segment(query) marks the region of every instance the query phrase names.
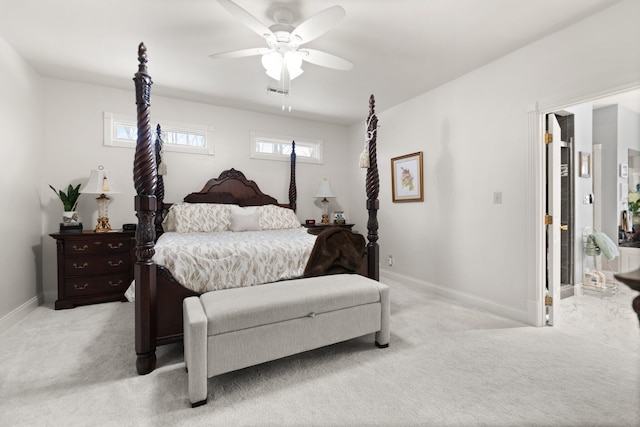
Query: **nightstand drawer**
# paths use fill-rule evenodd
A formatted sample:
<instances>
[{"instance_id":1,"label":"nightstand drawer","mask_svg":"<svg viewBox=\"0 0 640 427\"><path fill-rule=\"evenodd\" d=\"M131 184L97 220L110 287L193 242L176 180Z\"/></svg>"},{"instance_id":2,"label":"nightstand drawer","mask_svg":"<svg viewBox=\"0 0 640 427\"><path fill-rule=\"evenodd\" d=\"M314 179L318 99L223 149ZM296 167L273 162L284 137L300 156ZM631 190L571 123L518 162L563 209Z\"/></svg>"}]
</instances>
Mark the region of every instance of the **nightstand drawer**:
<instances>
[{"instance_id":1,"label":"nightstand drawer","mask_svg":"<svg viewBox=\"0 0 640 427\"><path fill-rule=\"evenodd\" d=\"M124 292L130 284L130 278L128 274L121 274L119 275L92 276L73 278L69 278L65 280L65 292L67 296L71 297L89 295Z\"/></svg>"},{"instance_id":2,"label":"nightstand drawer","mask_svg":"<svg viewBox=\"0 0 640 427\"><path fill-rule=\"evenodd\" d=\"M117 254L110 256L105 256L69 257L64 260L65 268L65 276L71 276L118 273L131 271L131 260L129 252Z\"/></svg>"},{"instance_id":3,"label":"nightstand drawer","mask_svg":"<svg viewBox=\"0 0 640 427\"><path fill-rule=\"evenodd\" d=\"M128 251L131 246L129 238L115 238L98 240L97 238L95 239L69 239L65 242L64 251L65 256L74 255L84 255L124 252Z\"/></svg>"}]
</instances>

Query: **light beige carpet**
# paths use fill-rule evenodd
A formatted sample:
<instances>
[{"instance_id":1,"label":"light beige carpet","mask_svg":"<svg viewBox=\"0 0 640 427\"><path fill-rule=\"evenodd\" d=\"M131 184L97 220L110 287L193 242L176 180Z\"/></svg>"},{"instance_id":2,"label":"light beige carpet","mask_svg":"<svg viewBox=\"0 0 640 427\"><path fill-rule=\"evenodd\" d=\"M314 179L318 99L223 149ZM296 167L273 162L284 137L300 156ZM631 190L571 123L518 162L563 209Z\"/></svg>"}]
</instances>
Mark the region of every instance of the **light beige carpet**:
<instances>
[{"instance_id":1,"label":"light beige carpet","mask_svg":"<svg viewBox=\"0 0 640 427\"><path fill-rule=\"evenodd\" d=\"M134 363L133 305L129 303L108 303L55 312L50 306L41 306L0 337L0 426L40 425L187 426L222 426L245 425L304 426L422 425L429 426L640 426L640 357L636 352L615 348L554 328L529 327L390 282L392 303L391 344L388 349L377 349L373 343L373 335L209 379L209 404L191 410L187 397L187 381L180 345L162 347L158 353L159 369L145 377L136 375Z\"/></svg>"}]
</instances>

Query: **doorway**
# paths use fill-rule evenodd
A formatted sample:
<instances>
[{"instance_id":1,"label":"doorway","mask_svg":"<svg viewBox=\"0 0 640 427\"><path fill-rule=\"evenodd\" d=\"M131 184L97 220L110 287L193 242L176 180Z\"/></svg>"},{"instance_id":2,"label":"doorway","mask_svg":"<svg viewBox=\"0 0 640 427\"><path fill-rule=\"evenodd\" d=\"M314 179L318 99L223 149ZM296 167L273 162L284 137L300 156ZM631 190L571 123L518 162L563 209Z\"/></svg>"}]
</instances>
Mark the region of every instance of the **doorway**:
<instances>
[{"instance_id":1,"label":"doorway","mask_svg":"<svg viewBox=\"0 0 640 427\"><path fill-rule=\"evenodd\" d=\"M556 192L556 202L558 206L553 214L556 224L550 224L545 220L547 230L544 261L546 278L544 290L546 310L546 324L554 325L554 311L558 305L560 299L571 297L581 290L582 276L582 263L584 259L582 237L585 227L602 229L611 228L617 229L618 225L615 218L611 219L599 211L603 204L602 196L613 193L619 201L626 198L621 189L617 184L611 188L603 188L610 185L601 176L600 162L604 158L608 161L598 141L592 139L596 132L589 121L589 136L586 142L584 129L576 133L575 111L585 105L592 114L594 110L615 104L623 106L640 115L640 89L548 111L540 116L544 119L546 133L548 129L548 116L553 115L557 118L561 136L556 156L546 156L546 162L553 161L559 164L554 168L548 164L544 165L548 172L550 167L556 170L555 175L547 173L544 185L547 199ZM579 157L589 156L589 172L583 176L578 166ZM614 159L613 176L618 174L617 166L619 162ZM610 238L617 243L618 234L614 233ZM605 178L613 173L605 171ZM558 255L553 254L554 244ZM550 206L547 200L547 213ZM600 224L607 222L607 227ZM549 231L555 229L555 234Z\"/></svg>"}]
</instances>

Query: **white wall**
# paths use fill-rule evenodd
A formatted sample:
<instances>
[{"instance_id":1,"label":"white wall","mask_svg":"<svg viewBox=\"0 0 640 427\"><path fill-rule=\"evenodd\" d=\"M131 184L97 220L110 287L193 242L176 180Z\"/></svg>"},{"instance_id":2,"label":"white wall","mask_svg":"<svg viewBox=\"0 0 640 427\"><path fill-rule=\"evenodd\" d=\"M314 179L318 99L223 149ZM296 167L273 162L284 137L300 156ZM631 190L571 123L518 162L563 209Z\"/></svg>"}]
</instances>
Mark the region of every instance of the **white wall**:
<instances>
[{"instance_id":1,"label":"white wall","mask_svg":"<svg viewBox=\"0 0 640 427\"><path fill-rule=\"evenodd\" d=\"M28 312L28 308L37 304L42 292L41 266L42 262L42 219L40 203L43 189L41 183L43 164L43 117L41 105L42 79L4 39L0 37L0 113L1 118L0 133L2 152L0 156L0 193L2 197L2 208L0 212L0 233L3 237L3 247L0 258L0 269L2 276L0 283L0 333Z\"/></svg>"},{"instance_id":2,"label":"white wall","mask_svg":"<svg viewBox=\"0 0 640 427\"><path fill-rule=\"evenodd\" d=\"M346 183L348 175L344 153L348 144L348 129L343 126L291 119L281 116L257 113L155 96L152 87L151 106L151 119L154 129L157 122L168 121L210 125L214 128L215 156L194 155L170 152L164 153L169 172L165 179L165 202L180 202L188 193L200 190L207 180L232 167L244 172L248 178L257 182L263 191L284 203L288 202L288 190L290 171L289 162L249 159L250 131L258 131L324 140L324 165L318 165L298 162L297 169L298 217L302 220L309 218L321 219L321 206L313 197L323 177L329 178L337 197L330 202L329 209L351 211ZM135 91L127 91L45 78L44 92L45 130L46 128L44 151L49 167L45 168L44 186L65 187L69 184L86 183L91 170L101 165L113 172L115 181L122 193L113 196L109 209L110 225L120 229L123 223L137 222L133 208L134 191L132 174L134 150L129 148L107 147L103 146L103 111L136 116ZM48 301L57 297L55 241L46 234L56 231L62 214L62 204L50 190L42 196L44 240L44 287ZM93 195L80 195L78 211L85 229L93 229L97 220L97 206ZM136 69L136 64L132 62L132 76Z\"/></svg>"},{"instance_id":3,"label":"white wall","mask_svg":"<svg viewBox=\"0 0 640 427\"><path fill-rule=\"evenodd\" d=\"M534 287L538 285L531 266L536 264L535 248L540 245L537 233L543 218L532 207L541 205L539 148L529 146L528 138L532 131L527 112L535 110L536 105L560 107L565 100L569 106L612 88L640 84L640 55L636 54L640 32L637 19L640 14L640 2L624 1L602 12L444 85L388 110L379 113L378 154L381 182L379 219L382 273L388 277L440 292L457 299L468 301L498 313L533 324L539 322L539 305ZM423 150L425 199L423 203L391 203L390 158ZM364 197L360 195L360 173L355 172L352 192L356 206L364 206ZM353 153L361 149L363 132L361 124L352 126ZM503 204L492 204L492 194L502 191ZM395 261L393 267L386 267L385 259L391 253ZM364 222L367 215L363 211L355 222Z\"/></svg>"}]
</instances>

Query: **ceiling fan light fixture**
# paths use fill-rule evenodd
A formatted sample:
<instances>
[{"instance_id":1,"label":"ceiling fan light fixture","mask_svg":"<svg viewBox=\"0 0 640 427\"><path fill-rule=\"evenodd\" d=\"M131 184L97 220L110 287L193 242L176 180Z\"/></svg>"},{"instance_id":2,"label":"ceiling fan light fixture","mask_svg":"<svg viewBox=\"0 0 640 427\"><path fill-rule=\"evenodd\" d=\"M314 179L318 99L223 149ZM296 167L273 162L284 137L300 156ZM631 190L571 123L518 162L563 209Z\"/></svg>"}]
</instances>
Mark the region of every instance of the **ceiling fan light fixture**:
<instances>
[{"instance_id":1,"label":"ceiling fan light fixture","mask_svg":"<svg viewBox=\"0 0 640 427\"><path fill-rule=\"evenodd\" d=\"M290 51L284 55L284 63L286 64L290 79L292 80L301 75L303 72L302 68L301 70L302 60L301 56L295 53Z\"/></svg>"},{"instance_id":2,"label":"ceiling fan light fixture","mask_svg":"<svg viewBox=\"0 0 640 427\"><path fill-rule=\"evenodd\" d=\"M263 55L261 61L267 75L275 80L281 81L284 67L286 67L290 81L301 75L303 71L301 67L302 63L302 59L301 56L293 52L286 52L284 55L278 52L273 51Z\"/></svg>"},{"instance_id":3,"label":"ceiling fan light fixture","mask_svg":"<svg viewBox=\"0 0 640 427\"><path fill-rule=\"evenodd\" d=\"M274 51L268 53L263 55L261 60L262 64L266 71L266 74L270 77L276 80L281 80L283 61L284 59L282 55Z\"/></svg>"}]
</instances>

